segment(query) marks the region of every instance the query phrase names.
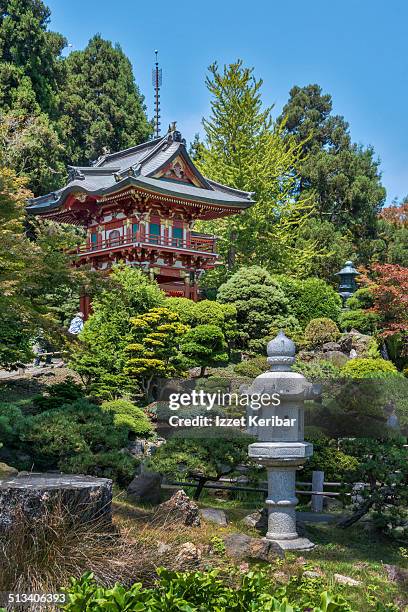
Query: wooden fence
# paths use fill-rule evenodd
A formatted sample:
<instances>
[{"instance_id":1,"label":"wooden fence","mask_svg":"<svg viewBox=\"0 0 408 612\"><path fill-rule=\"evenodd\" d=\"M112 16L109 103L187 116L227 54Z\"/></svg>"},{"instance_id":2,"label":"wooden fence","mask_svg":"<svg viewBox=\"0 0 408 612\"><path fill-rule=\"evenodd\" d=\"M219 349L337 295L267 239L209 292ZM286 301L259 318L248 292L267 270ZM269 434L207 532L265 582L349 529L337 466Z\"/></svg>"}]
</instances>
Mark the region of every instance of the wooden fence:
<instances>
[{"instance_id":1,"label":"wooden fence","mask_svg":"<svg viewBox=\"0 0 408 612\"><path fill-rule=\"evenodd\" d=\"M324 499L325 496L335 498L344 495L350 496L352 492L343 493L336 491L325 490L326 487L340 488L348 484L337 482L324 482L324 471L312 471L312 482L296 481L296 486L301 488L296 490L296 494L311 496L311 508L312 512L322 512ZM230 479L222 478L216 483L210 482L206 483L203 488L224 491L242 491L268 494L267 488L263 487L250 487L234 484L221 484L227 482L234 482ZM162 485L163 488L186 487L198 488L198 482L172 481Z\"/></svg>"}]
</instances>

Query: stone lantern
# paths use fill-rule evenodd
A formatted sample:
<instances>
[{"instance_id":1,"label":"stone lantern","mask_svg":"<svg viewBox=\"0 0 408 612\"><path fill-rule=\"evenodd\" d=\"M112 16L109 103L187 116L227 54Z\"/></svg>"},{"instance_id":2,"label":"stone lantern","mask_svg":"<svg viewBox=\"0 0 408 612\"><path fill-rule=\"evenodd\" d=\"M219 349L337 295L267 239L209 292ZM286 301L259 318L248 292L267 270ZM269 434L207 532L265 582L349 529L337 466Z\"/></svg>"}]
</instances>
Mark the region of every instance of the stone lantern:
<instances>
[{"instance_id":1,"label":"stone lantern","mask_svg":"<svg viewBox=\"0 0 408 612\"><path fill-rule=\"evenodd\" d=\"M354 267L352 261L346 261L345 266L335 275L339 276L339 290L338 292L342 299L344 307L346 302L352 295L355 291L357 287L356 283L355 278L359 273Z\"/></svg>"},{"instance_id":2,"label":"stone lantern","mask_svg":"<svg viewBox=\"0 0 408 612\"><path fill-rule=\"evenodd\" d=\"M268 343L267 352L270 370L257 377L245 392L251 397L251 405L248 411L248 417L253 416L254 425L249 421L248 432L257 437L257 442L248 446L249 457L266 468L268 480L268 492L266 503L268 514L268 530L265 539L278 543L283 549L294 550L305 550L313 548L314 544L307 539L299 536L296 529L296 506L298 502L295 492L296 473L313 453L313 445L304 441L304 400L317 399L320 395L320 387L308 382L302 374L291 371L296 349L295 345L281 330L276 337ZM253 400L263 393L270 398L257 410L253 407L259 405Z\"/></svg>"}]
</instances>

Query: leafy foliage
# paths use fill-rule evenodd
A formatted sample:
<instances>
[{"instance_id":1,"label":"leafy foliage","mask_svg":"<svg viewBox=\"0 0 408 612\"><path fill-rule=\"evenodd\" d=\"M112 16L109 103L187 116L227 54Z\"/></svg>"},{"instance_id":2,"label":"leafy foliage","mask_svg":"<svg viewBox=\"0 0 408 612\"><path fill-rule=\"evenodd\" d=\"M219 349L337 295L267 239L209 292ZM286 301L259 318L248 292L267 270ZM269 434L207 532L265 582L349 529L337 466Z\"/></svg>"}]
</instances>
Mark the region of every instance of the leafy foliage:
<instances>
[{"instance_id":1,"label":"leafy foliage","mask_svg":"<svg viewBox=\"0 0 408 612\"><path fill-rule=\"evenodd\" d=\"M290 311L297 319L303 328L313 319L322 318L329 318L337 322L341 309L341 299L337 292L327 283L321 279L312 277L304 280L298 280L285 275L274 276L281 286L284 293L289 302Z\"/></svg>"},{"instance_id":2,"label":"leafy foliage","mask_svg":"<svg viewBox=\"0 0 408 612\"><path fill-rule=\"evenodd\" d=\"M408 499L408 452L403 439L367 439L347 440L341 445L347 453L357 458L358 462L358 469L355 477L358 481L368 483L359 493L362 500L357 503L354 513L349 517L340 522L340 526L347 527L361 518L371 509L375 523L378 528L399 538L407 540L408 534L406 527L406 511Z\"/></svg>"},{"instance_id":3,"label":"leafy foliage","mask_svg":"<svg viewBox=\"0 0 408 612\"><path fill-rule=\"evenodd\" d=\"M281 119L286 119L285 130L288 138L294 138L302 146L304 157L298 169L300 175L299 190L299 197L305 197L305 194L312 194L316 201L316 212L321 219L333 223L337 229L350 231L356 241L366 238L372 238L376 231L377 215L384 203L385 193L378 168L379 162L375 160L373 147L364 148L351 142L348 124L342 116L332 115L332 100L330 95L324 94L317 84L300 87L296 86L291 89L288 101L283 110Z\"/></svg>"},{"instance_id":4,"label":"leafy foliage","mask_svg":"<svg viewBox=\"0 0 408 612\"><path fill-rule=\"evenodd\" d=\"M142 437L152 435L153 431L152 425L149 420L145 412L140 408L134 405L134 403L125 399L117 399L103 402L101 406L103 411L111 413L114 415L114 424L118 427L124 426L128 428L133 435Z\"/></svg>"},{"instance_id":5,"label":"leafy foliage","mask_svg":"<svg viewBox=\"0 0 408 612\"><path fill-rule=\"evenodd\" d=\"M331 342L335 342L341 334L335 322L331 319L322 317L323 318L312 319L305 328L304 337L305 343L308 348L320 348L324 343Z\"/></svg>"},{"instance_id":6,"label":"leafy foliage","mask_svg":"<svg viewBox=\"0 0 408 612\"><path fill-rule=\"evenodd\" d=\"M300 147L294 141L284 142L282 136L282 125L272 123L271 108L263 108L261 96L262 80L255 79L253 69L245 67L240 59L220 70L217 64L210 65L206 84L211 96L211 116L203 121L206 139L204 143L195 145L195 161L205 176L238 189L255 193L255 204L243 214L200 224L204 231L209 230L220 236L220 252L230 268L234 268L235 264L273 266L276 271L290 268L298 273L304 272L314 253L314 245L305 240L303 250L299 253L295 248L296 236L310 212L310 202L301 200L295 202L291 194L297 182L296 168L298 163ZM252 248L256 242L257 249Z\"/></svg>"},{"instance_id":7,"label":"leafy foliage","mask_svg":"<svg viewBox=\"0 0 408 612\"><path fill-rule=\"evenodd\" d=\"M206 367L214 367L228 361L227 347L224 336L220 328L215 325L207 324L203 324L196 327L185 334L182 340L181 346L181 350L191 368L199 365L201 369L200 376L204 376Z\"/></svg>"},{"instance_id":8,"label":"leafy foliage","mask_svg":"<svg viewBox=\"0 0 408 612\"><path fill-rule=\"evenodd\" d=\"M86 165L107 150L117 151L146 141L152 132L152 126L148 123L145 112L144 99L135 83L131 64L118 44L114 46L99 35L95 35L84 50L72 52L66 60L67 77L61 92L61 114L59 125L66 148L66 157L70 164Z\"/></svg>"},{"instance_id":9,"label":"leafy foliage","mask_svg":"<svg viewBox=\"0 0 408 612\"><path fill-rule=\"evenodd\" d=\"M142 271L123 266L114 267L109 280L109 284L93 302L93 311L86 323L80 337L80 343L75 346L71 360L71 365L81 376L88 389L98 396L107 399L111 399L122 396L128 385L128 380L124 373L126 358L125 349L129 341L129 335L131 328L130 319L136 315L144 313L151 308L158 306L164 301L164 295L156 284L151 282Z\"/></svg>"},{"instance_id":10,"label":"leafy foliage","mask_svg":"<svg viewBox=\"0 0 408 612\"><path fill-rule=\"evenodd\" d=\"M268 335L269 328L277 315L282 315L288 313L288 302L278 282L265 270L256 266L240 268L225 284L220 287L218 294L218 302L232 304L237 310L238 335L237 344L241 349L260 350L264 349L265 342L264 338Z\"/></svg>"},{"instance_id":11,"label":"leafy foliage","mask_svg":"<svg viewBox=\"0 0 408 612\"><path fill-rule=\"evenodd\" d=\"M151 459L150 464L152 468L170 478L181 479L188 477L193 477L199 482L195 494L195 499L198 499L204 485L208 480L217 481L222 476L232 472L237 465L248 461L247 448L253 438L237 431L233 431L229 428L217 428L216 434L212 436L204 429L194 428L194 436L187 437L185 433L175 434L166 444L159 447Z\"/></svg>"},{"instance_id":12,"label":"leafy foliage","mask_svg":"<svg viewBox=\"0 0 408 612\"><path fill-rule=\"evenodd\" d=\"M271 584L270 578L263 571L249 572L239 577L237 588L229 585L219 577L219 570L187 572L176 572L158 568L158 581L154 589L144 588L142 583L136 583L128 589L117 583L111 590L98 586L92 574L85 574L80 580L72 579L70 587L66 591L68 595L68 602L63 608L68 612L80 612L80 610L108 609L114 612L123 612L127 610L136 610L142 612L158 612L162 610L169 612L183 610L190 612L208 611L227 612L234 610L238 612L301 612L313 605L313 612L348 612L352 610L343 598L330 596L327 592L319 592L311 586L308 594L302 593L303 583L296 588L291 588L295 592L293 600L289 603L284 587L279 589Z\"/></svg>"},{"instance_id":13,"label":"leafy foliage","mask_svg":"<svg viewBox=\"0 0 408 612\"><path fill-rule=\"evenodd\" d=\"M397 368L389 361L379 358L375 359L371 358L356 358L348 361L343 367L341 371L342 375L348 377L357 379L368 378L382 378L388 376L398 375Z\"/></svg>"},{"instance_id":14,"label":"leafy foliage","mask_svg":"<svg viewBox=\"0 0 408 612\"><path fill-rule=\"evenodd\" d=\"M145 399L151 399L153 387L159 377L167 379L183 372L180 361L179 348L181 338L187 330L186 326L181 323L177 315L165 307L152 309L143 315L131 319L131 328L129 336L130 341L126 348L127 359L124 372L142 389Z\"/></svg>"}]
</instances>

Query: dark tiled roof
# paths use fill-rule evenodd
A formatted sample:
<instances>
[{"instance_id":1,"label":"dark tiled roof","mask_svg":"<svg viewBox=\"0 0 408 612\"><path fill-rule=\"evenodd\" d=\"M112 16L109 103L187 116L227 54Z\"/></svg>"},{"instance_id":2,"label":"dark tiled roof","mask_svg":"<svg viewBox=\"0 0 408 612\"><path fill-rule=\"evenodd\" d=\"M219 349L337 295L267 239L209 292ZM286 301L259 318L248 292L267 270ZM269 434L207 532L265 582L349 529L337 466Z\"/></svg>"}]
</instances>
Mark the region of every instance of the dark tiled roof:
<instances>
[{"instance_id":1,"label":"dark tiled roof","mask_svg":"<svg viewBox=\"0 0 408 612\"><path fill-rule=\"evenodd\" d=\"M253 202L251 193L233 189L210 180L202 176L194 165L186 150L185 143L178 131L168 132L165 137L153 140L119 152L103 155L89 167L69 167L69 181L65 187L49 194L32 199L27 210L32 214L41 214L61 208L67 196L73 192L83 192L87 194L102 197L131 185L138 186L155 192L202 202L219 204L240 209L247 208ZM163 178L154 178L155 174L179 155L181 155L203 187L197 187L190 184Z\"/></svg>"}]
</instances>

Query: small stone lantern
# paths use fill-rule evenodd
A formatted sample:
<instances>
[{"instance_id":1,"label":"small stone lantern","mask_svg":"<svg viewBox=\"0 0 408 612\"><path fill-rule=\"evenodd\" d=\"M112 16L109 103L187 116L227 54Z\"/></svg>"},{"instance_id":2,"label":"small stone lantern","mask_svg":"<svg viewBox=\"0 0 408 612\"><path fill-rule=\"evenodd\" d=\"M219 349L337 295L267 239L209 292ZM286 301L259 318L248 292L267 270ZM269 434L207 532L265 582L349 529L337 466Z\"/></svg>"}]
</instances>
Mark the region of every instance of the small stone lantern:
<instances>
[{"instance_id":1,"label":"small stone lantern","mask_svg":"<svg viewBox=\"0 0 408 612\"><path fill-rule=\"evenodd\" d=\"M276 337L268 343L267 352L270 370L256 378L245 392L251 397L251 406L248 410L248 416L258 416L255 425L248 427L248 433L257 436L257 442L250 445L248 451L249 457L266 468L268 480L268 495L265 503L268 511L268 528L266 539L277 543L285 550L305 550L313 548L314 544L307 539L299 536L296 529L296 506L298 502L295 492L296 473L313 453L313 445L304 441L304 400L317 399L320 395L320 388L307 381L302 374L291 371L295 353L295 345L281 330ZM255 399L260 394L268 394L270 399L257 410ZM278 396L280 404L276 405Z\"/></svg>"},{"instance_id":2,"label":"small stone lantern","mask_svg":"<svg viewBox=\"0 0 408 612\"><path fill-rule=\"evenodd\" d=\"M352 261L347 261L342 269L335 275L339 277L339 290L338 292L342 299L344 307L346 302L352 295L356 291L357 287L356 283L355 278L359 273L354 267Z\"/></svg>"}]
</instances>

